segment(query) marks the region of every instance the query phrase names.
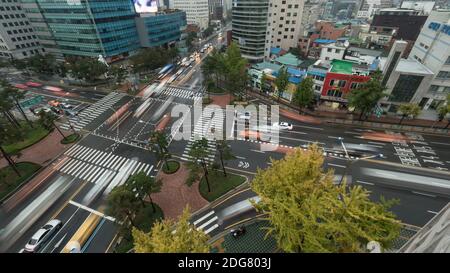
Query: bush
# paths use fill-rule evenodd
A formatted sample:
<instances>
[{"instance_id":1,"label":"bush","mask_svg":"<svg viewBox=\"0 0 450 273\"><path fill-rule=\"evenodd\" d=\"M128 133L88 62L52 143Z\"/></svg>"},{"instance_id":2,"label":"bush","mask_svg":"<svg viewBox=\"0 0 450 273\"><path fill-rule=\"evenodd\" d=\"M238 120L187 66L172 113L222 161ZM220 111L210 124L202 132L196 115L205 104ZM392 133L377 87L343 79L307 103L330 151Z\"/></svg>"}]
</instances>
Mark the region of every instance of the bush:
<instances>
[{"instance_id":1,"label":"bush","mask_svg":"<svg viewBox=\"0 0 450 273\"><path fill-rule=\"evenodd\" d=\"M162 169L162 171L166 174L172 174L176 172L177 172L180 167L180 163L178 161L174 161L172 160L167 162L167 166L164 162Z\"/></svg>"}]
</instances>

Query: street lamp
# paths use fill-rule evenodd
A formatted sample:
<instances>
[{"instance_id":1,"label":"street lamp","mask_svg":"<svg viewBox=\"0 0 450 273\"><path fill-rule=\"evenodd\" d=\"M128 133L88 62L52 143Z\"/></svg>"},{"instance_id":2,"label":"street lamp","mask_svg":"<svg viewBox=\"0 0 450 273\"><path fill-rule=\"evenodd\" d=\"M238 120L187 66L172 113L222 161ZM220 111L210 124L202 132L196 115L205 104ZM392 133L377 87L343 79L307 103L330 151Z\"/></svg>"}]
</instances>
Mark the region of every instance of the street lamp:
<instances>
[{"instance_id":1,"label":"street lamp","mask_svg":"<svg viewBox=\"0 0 450 273\"><path fill-rule=\"evenodd\" d=\"M342 176L338 185L340 186L343 180L346 175L348 167L355 162L359 160L362 160L376 158L383 158L383 154L380 153L380 154L373 155L360 158L356 158L355 160L351 160L342 138L343 137L339 137L338 139L341 143L346 155L346 157L348 160L346 166L344 170L344 174Z\"/></svg>"}]
</instances>

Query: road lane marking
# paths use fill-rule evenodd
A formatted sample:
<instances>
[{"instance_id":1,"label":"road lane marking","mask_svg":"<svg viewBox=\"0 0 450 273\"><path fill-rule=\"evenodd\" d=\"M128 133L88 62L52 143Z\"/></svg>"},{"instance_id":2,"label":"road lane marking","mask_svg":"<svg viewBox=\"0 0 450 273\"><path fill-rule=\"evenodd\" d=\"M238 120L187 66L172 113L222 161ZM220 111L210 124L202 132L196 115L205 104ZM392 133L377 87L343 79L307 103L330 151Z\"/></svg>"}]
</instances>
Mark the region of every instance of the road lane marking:
<instances>
[{"instance_id":1,"label":"road lane marking","mask_svg":"<svg viewBox=\"0 0 450 273\"><path fill-rule=\"evenodd\" d=\"M66 201L55 214L52 215L51 219L55 219L57 215L59 215L61 212L67 205L71 199L72 199L87 185L86 181L83 181L83 183L68 199L69 201ZM71 184L75 179L75 178L70 182Z\"/></svg>"},{"instance_id":2,"label":"road lane marking","mask_svg":"<svg viewBox=\"0 0 450 273\"><path fill-rule=\"evenodd\" d=\"M219 217L215 216L214 217L210 219L206 222L202 224L202 225L197 228L197 230L202 230L207 226L217 220L219 219L217 218Z\"/></svg>"},{"instance_id":3,"label":"road lane marking","mask_svg":"<svg viewBox=\"0 0 450 273\"><path fill-rule=\"evenodd\" d=\"M228 230L230 228L238 225L245 222L249 221L249 220L258 218L267 214L263 213L260 213L262 214L258 214L253 217L250 217L237 222L230 225L224 228L224 230Z\"/></svg>"},{"instance_id":4,"label":"road lane marking","mask_svg":"<svg viewBox=\"0 0 450 273\"><path fill-rule=\"evenodd\" d=\"M434 142L429 142L434 144L445 145L450 146L450 143L435 142Z\"/></svg>"},{"instance_id":5,"label":"road lane marking","mask_svg":"<svg viewBox=\"0 0 450 273\"><path fill-rule=\"evenodd\" d=\"M360 133L356 132L345 131L344 133L351 134L360 135Z\"/></svg>"},{"instance_id":6,"label":"road lane marking","mask_svg":"<svg viewBox=\"0 0 450 273\"><path fill-rule=\"evenodd\" d=\"M362 180L358 180L355 182L363 184L372 185L373 187L374 183L361 181Z\"/></svg>"},{"instance_id":7,"label":"road lane marking","mask_svg":"<svg viewBox=\"0 0 450 273\"><path fill-rule=\"evenodd\" d=\"M250 188L247 188L240 190L236 192L231 195L220 201L216 204L215 204L211 207L214 208L220 205L226 201L237 195L246 191L248 191L252 189Z\"/></svg>"},{"instance_id":8,"label":"road lane marking","mask_svg":"<svg viewBox=\"0 0 450 273\"><path fill-rule=\"evenodd\" d=\"M40 252L43 253L45 251L48 246L50 246L54 239L58 237L57 236L64 228L72 219L75 215L80 209L81 208L77 208L75 211L63 225L61 228L50 241L46 245ZM55 217L51 218L54 219L54 218ZM53 250L52 251L53 253Z\"/></svg>"},{"instance_id":9,"label":"road lane marking","mask_svg":"<svg viewBox=\"0 0 450 273\"><path fill-rule=\"evenodd\" d=\"M245 157L237 156L235 156L236 158L241 159L247 159Z\"/></svg>"},{"instance_id":10,"label":"road lane marking","mask_svg":"<svg viewBox=\"0 0 450 273\"><path fill-rule=\"evenodd\" d=\"M439 213L434 211L428 210L427 211L428 213L435 214L435 215Z\"/></svg>"},{"instance_id":11,"label":"road lane marking","mask_svg":"<svg viewBox=\"0 0 450 273\"><path fill-rule=\"evenodd\" d=\"M333 166L343 168L347 167L345 166L331 163L328 163L329 166Z\"/></svg>"},{"instance_id":12,"label":"road lane marking","mask_svg":"<svg viewBox=\"0 0 450 273\"><path fill-rule=\"evenodd\" d=\"M215 213L213 209L212 211L211 211L205 215L198 219L194 222L192 223L195 225L196 225L201 222L205 219L214 214Z\"/></svg>"},{"instance_id":13,"label":"road lane marking","mask_svg":"<svg viewBox=\"0 0 450 273\"><path fill-rule=\"evenodd\" d=\"M310 129L317 130L324 130L323 128L315 127L305 126L301 125L293 124L293 126L298 127Z\"/></svg>"},{"instance_id":14,"label":"road lane marking","mask_svg":"<svg viewBox=\"0 0 450 273\"><path fill-rule=\"evenodd\" d=\"M83 205L72 200L70 200L69 203L75 206L80 207L80 208L97 215L113 222L115 222L115 218L111 217L112 216L107 216L104 214L98 211Z\"/></svg>"},{"instance_id":15,"label":"road lane marking","mask_svg":"<svg viewBox=\"0 0 450 273\"><path fill-rule=\"evenodd\" d=\"M251 149L250 151L261 153L265 154L265 152L263 151Z\"/></svg>"},{"instance_id":16,"label":"road lane marking","mask_svg":"<svg viewBox=\"0 0 450 273\"><path fill-rule=\"evenodd\" d=\"M369 141L368 143L379 145L383 145L383 146L387 144L385 143L375 142Z\"/></svg>"},{"instance_id":17,"label":"road lane marking","mask_svg":"<svg viewBox=\"0 0 450 273\"><path fill-rule=\"evenodd\" d=\"M430 194L414 191L410 191L413 193L418 194L416 195L421 195L434 198L437 196L435 195Z\"/></svg>"}]
</instances>

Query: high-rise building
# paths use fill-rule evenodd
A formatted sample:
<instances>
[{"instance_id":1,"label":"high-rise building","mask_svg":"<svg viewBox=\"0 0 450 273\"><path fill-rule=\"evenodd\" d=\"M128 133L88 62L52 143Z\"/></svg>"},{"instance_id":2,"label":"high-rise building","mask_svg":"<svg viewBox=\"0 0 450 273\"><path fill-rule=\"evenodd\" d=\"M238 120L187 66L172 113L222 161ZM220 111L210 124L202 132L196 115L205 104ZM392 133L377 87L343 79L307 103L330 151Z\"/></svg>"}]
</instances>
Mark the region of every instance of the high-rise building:
<instances>
[{"instance_id":1,"label":"high-rise building","mask_svg":"<svg viewBox=\"0 0 450 273\"><path fill-rule=\"evenodd\" d=\"M181 40L182 33L186 28L186 14L184 11L174 10L167 10L163 12L153 13L144 13L135 18L141 46L144 47L170 46Z\"/></svg>"},{"instance_id":2,"label":"high-rise building","mask_svg":"<svg viewBox=\"0 0 450 273\"><path fill-rule=\"evenodd\" d=\"M132 1L124 0L109 1L101 0L81 0L77 1L57 0L25 0L23 5L27 7L27 13L30 14L30 21L34 28L40 33L39 38L48 41L54 40L55 44L41 43L52 48L57 47L58 51L64 56L84 56L97 57L101 55L108 61L113 61L128 56L140 48L138 33L137 33L135 20L136 14ZM34 4L34 8L30 7Z\"/></svg>"},{"instance_id":3,"label":"high-rise building","mask_svg":"<svg viewBox=\"0 0 450 273\"><path fill-rule=\"evenodd\" d=\"M357 15L358 18L364 18L369 19L373 18L374 15L377 10L382 9L389 8L393 7L393 1L391 0L362 0Z\"/></svg>"},{"instance_id":4,"label":"high-rise building","mask_svg":"<svg viewBox=\"0 0 450 273\"><path fill-rule=\"evenodd\" d=\"M232 13L232 38L239 46L243 57L247 58L250 62L258 62L264 59L266 39L266 32L268 24L268 16L269 0L233 0Z\"/></svg>"},{"instance_id":5,"label":"high-rise building","mask_svg":"<svg viewBox=\"0 0 450 273\"><path fill-rule=\"evenodd\" d=\"M288 50L293 47L297 47L299 37L303 36L302 23L302 17L304 4L304 0L271 0L269 3L268 16L267 31L266 38L265 57L269 57L270 55L271 48L275 47L285 49L283 50Z\"/></svg>"},{"instance_id":6,"label":"high-rise building","mask_svg":"<svg viewBox=\"0 0 450 273\"><path fill-rule=\"evenodd\" d=\"M315 22L319 20L324 11L325 6L326 2L322 0L306 0L304 4L302 19L301 28L303 32L302 35L307 35L307 31L313 28Z\"/></svg>"},{"instance_id":7,"label":"high-rise building","mask_svg":"<svg viewBox=\"0 0 450 273\"><path fill-rule=\"evenodd\" d=\"M223 18L223 4L222 0L209 0L209 8L210 20L222 20Z\"/></svg>"},{"instance_id":8,"label":"high-rise building","mask_svg":"<svg viewBox=\"0 0 450 273\"><path fill-rule=\"evenodd\" d=\"M19 59L26 58L38 53L45 53L40 44L37 35L31 25L19 0L2 1L0 5L0 58Z\"/></svg>"},{"instance_id":9,"label":"high-rise building","mask_svg":"<svg viewBox=\"0 0 450 273\"><path fill-rule=\"evenodd\" d=\"M187 24L194 24L198 26L202 30L206 29L209 24L209 0L172 0L172 8L181 10L186 12Z\"/></svg>"},{"instance_id":10,"label":"high-rise building","mask_svg":"<svg viewBox=\"0 0 450 273\"><path fill-rule=\"evenodd\" d=\"M430 69L434 74L429 90L423 97L420 103L425 109L431 108L436 109L445 101L446 96L450 94L450 52L449 48L450 42L450 10L438 10L436 11L432 11L424 25L410 53L410 58L416 59Z\"/></svg>"}]
</instances>

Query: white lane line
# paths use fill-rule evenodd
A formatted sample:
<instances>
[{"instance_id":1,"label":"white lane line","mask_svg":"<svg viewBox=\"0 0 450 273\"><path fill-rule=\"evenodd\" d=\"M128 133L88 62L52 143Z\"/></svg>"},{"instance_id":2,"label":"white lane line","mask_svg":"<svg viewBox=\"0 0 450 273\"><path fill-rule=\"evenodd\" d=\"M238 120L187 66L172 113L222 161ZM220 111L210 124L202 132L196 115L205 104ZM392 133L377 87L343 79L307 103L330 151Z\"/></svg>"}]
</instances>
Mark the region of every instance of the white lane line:
<instances>
[{"instance_id":1,"label":"white lane line","mask_svg":"<svg viewBox=\"0 0 450 273\"><path fill-rule=\"evenodd\" d=\"M310 129L317 130L324 130L323 128L315 127L306 126L294 124L293 126L298 127Z\"/></svg>"},{"instance_id":2,"label":"white lane line","mask_svg":"<svg viewBox=\"0 0 450 273\"><path fill-rule=\"evenodd\" d=\"M217 220L218 218L219 217L215 216L209 220L197 228L197 230L203 230L203 228L207 226Z\"/></svg>"},{"instance_id":3,"label":"white lane line","mask_svg":"<svg viewBox=\"0 0 450 273\"><path fill-rule=\"evenodd\" d=\"M368 143L379 145L383 145L383 146L387 144L385 143L375 142L369 141Z\"/></svg>"},{"instance_id":4,"label":"white lane line","mask_svg":"<svg viewBox=\"0 0 450 273\"><path fill-rule=\"evenodd\" d=\"M435 142L434 142L429 142L434 144L445 145L450 146L450 143Z\"/></svg>"},{"instance_id":5,"label":"white lane line","mask_svg":"<svg viewBox=\"0 0 450 273\"><path fill-rule=\"evenodd\" d=\"M370 182L366 182L358 180L355 182L363 184L372 185L373 187L374 184Z\"/></svg>"},{"instance_id":6,"label":"white lane line","mask_svg":"<svg viewBox=\"0 0 450 273\"><path fill-rule=\"evenodd\" d=\"M247 159L245 157L237 156L235 156L236 158L241 159Z\"/></svg>"},{"instance_id":7,"label":"white lane line","mask_svg":"<svg viewBox=\"0 0 450 273\"><path fill-rule=\"evenodd\" d=\"M214 225L205 231L205 234L208 234L215 229L219 227L219 226L220 225L216 224Z\"/></svg>"},{"instance_id":8,"label":"white lane line","mask_svg":"<svg viewBox=\"0 0 450 273\"><path fill-rule=\"evenodd\" d=\"M329 136L328 137L328 138L335 139L339 139L341 137Z\"/></svg>"},{"instance_id":9,"label":"white lane line","mask_svg":"<svg viewBox=\"0 0 450 273\"><path fill-rule=\"evenodd\" d=\"M263 151L251 149L250 151L261 153L265 154L265 152Z\"/></svg>"},{"instance_id":10,"label":"white lane line","mask_svg":"<svg viewBox=\"0 0 450 273\"><path fill-rule=\"evenodd\" d=\"M196 220L193 224L194 225L196 225L201 222L205 219L212 215L213 213L214 215L214 210L211 211L207 214Z\"/></svg>"},{"instance_id":11,"label":"white lane line","mask_svg":"<svg viewBox=\"0 0 450 273\"><path fill-rule=\"evenodd\" d=\"M435 215L439 213L434 211L428 210L427 211L428 213L435 214Z\"/></svg>"},{"instance_id":12,"label":"white lane line","mask_svg":"<svg viewBox=\"0 0 450 273\"><path fill-rule=\"evenodd\" d=\"M414 191L411 192L414 193L418 195L421 195L434 198L437 196L435 195L430 194Z\"/></svg>"},{"instance_id":13,"label":"white lane line","mask_svg":"<svg viewBox=\"0 0 450 273\"><path fill-rule=\"evenodd\" d=\"M329 166L340 167L341 168L345 168L345 166L331 163L328 163Z\"/></svg>"},{"instance_id":14,"label":"white lane line","mask_svg":"<svg viewBox=\"0 0 450 273\"><path fill-rule=\"evenodd\" d=\"M85 210L89 212L97 215L113 222L115 221L115 218L108 216L98 211L83 205L72 200L70 200L69 203L80 208Z\"/></svg>"},{"instance_id":15,"label":"white lane line","mask_svg":"<svg viewBox=\"0 0 450 273\"><path fill-rule=\"evenodd\" d=\"M360 133L356 132L346 131L343 133L351 134L360 135Z\"/></svg>"}]
</instances>

